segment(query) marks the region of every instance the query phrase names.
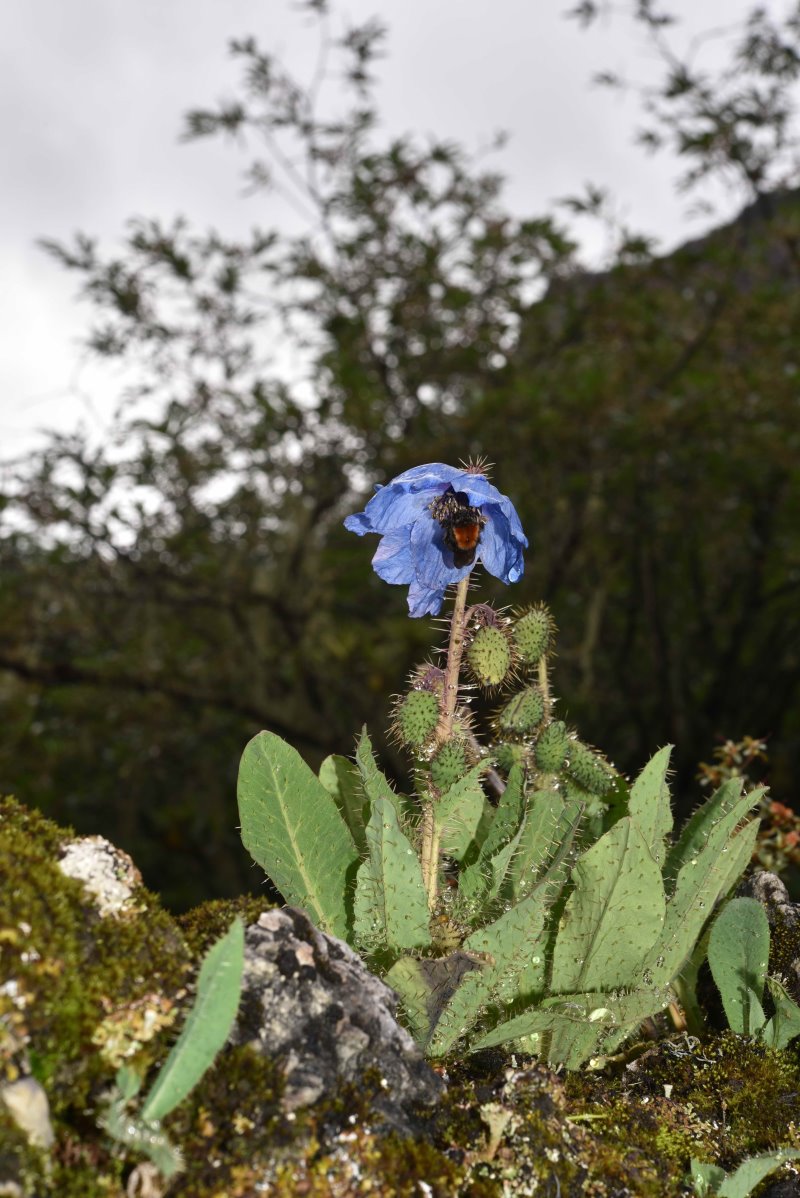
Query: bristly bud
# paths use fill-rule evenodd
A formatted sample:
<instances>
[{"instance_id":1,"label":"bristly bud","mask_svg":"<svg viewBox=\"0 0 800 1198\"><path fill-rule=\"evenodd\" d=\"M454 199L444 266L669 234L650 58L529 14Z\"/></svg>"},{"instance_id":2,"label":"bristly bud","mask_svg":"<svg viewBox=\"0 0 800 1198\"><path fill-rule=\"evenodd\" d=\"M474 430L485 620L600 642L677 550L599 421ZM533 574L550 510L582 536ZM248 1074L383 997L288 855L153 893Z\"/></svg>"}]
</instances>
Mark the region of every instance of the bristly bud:
<instances>
[{"instance_id":1,"label":"bristly bud","mask_svg":"<svg viewBox=\"0 0 800 1198\"><path fill-rule=\"evenodd\" d=\"M399 703L395 712L394 728L398 737L403 744L419 752L423 750L433 737L439 720L440 704L437 695L431 690L413 689Z\"/></svg>"},{"instance_id":2,"label":"bristly bud","mask_svg":"<svg viewBox=\"0 0 800 1198\"><path fill-rule=\"evenodd\" d=\"M508 635L498 624L480 627L472 638L466 652L467 660L474 677L480 685L489 688L497 687L506 679L512 668L513 661L511 648Z\"/></svg>"},{"instance_id":3,"label":"bristly bud","mask_svg":"<svg viewBox=\"0 0 800 1198\"><path fill-rule=\"evenodd\" d=\"M552 652L554 644L556 628L548 608L542 604L531 608L524 612L514 621L513 628L514 646L520 661L528 665L536 665L543 656Z\"/></svg>"},{"instance_id":4,"label":"bristly bud","mask_svg":"<svg viewBox=\"0 0 800 1198\"><path fill-rule=\"evenodd\" d=\"M511 743L501 743L492 747L492 754L500 771L507 775L515 763L524 765L527 760L527 751L523 745Z\"/></svg>"},{"instance_id":5,"label":"bristly bud","mask_svg":"<svg viewBox=\"0 0 800 1198\"><path fill-rule=\"evenodd\" d=\"M430 761L431 780L440 792L445 792L466 774L470 765L470 759L466 743L462 739L454 738L442 744Z\"/></svg>"},{"instance_id":6,"label":"bristly bud","mask_svg":"<svg viewBox=\"0 0 800 1198\"><path fill-rule=\"evenodd\" d=\"M535 758L538 768L544 772L551 773L558 771L563 764L570 746L566 725L561 721L555 721L544 728L537 741L535 749Z\"/></svg>"},{"instance_id":7,"label":"bristly bud","mask_svg":"<svg viewBox=\"0 0 800 1198\"><path fill-rule=\"evenodd\" d=\"M545 700L540 689L535 686L528 686L512 697L499 712L497 718L497 727L504 736L512 735L525 736L531 734L545 717Z\"/></svg>"},{"instance_id":8,"label":"bristly bud","mask_svg":"<svg viewBox=\"0 0 800 1198\"><path fill-rule=\"evenodd\" d=\"M614 783L615 773L611 766L597 753L578 740L570 740L565 768L568 775L587 791L593 795L602 796L608 793Z\"/></svg>"}]
</instances>

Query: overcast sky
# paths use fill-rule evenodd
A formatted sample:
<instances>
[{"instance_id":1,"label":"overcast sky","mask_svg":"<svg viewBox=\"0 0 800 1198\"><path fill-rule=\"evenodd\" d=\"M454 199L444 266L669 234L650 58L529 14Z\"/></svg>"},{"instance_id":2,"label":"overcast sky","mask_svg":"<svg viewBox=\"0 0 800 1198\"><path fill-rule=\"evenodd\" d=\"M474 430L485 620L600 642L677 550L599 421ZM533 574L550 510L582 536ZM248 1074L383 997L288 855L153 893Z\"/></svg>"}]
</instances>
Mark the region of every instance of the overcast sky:
<instances>
[{"instance_id":1,"label":"overcast sky","mask_svg":"<svg viewBox=\"0 0 800 1198\"><path fill-rule=\"evenodd\" d=\"M262 195L244 199L241 174L248 159L214 140L178 145L183 111L233 95L238 71L225 50L230 38L252 34L310 78L317 45L307 21L288 0L20 0L3 0L0 48L0 142L4 156L0 195L0 459L34 446L37 427L71 428L81 421L101 431L118 398L118 381L81 365L79 338L89 314L75 299L76 278L68 275L35 245L38 237L68 239L76 229L98 236L111 246L131 215L169 219L182 212L196 225L229 233L284 221L284 213ZM387 130L437 133L478 149L501 129L512 138L495 163L509 178L507 201L516 212L540 214L558 197L580 190L587 180L612 187L625 218L661 237L664 248L701 231L703 224L686 218L687 201L673 193L674 163L645 157L631 143L639 112L635 101L590 87L591 75L602 68L621 71L641 80L652 79L656 64L642 37L620 16L584 33L564 18L565 0L343 0L334 23L378 15L389 25L388 58L381 64L380 107ZM728 24L751 7L743 0L673 0L671 7L686 17L687 30ZM784 4L766 0L769 11L783 12Z\"/></svg>"}]
</instances>

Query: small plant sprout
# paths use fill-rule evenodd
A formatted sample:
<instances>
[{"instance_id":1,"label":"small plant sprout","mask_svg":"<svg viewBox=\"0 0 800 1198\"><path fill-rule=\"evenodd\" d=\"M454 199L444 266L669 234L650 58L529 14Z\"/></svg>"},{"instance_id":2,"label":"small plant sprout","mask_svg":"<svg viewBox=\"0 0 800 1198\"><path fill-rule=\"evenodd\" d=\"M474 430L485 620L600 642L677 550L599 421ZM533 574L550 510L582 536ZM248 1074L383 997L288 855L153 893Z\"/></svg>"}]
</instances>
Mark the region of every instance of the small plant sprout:
<instances>
[{"instance_id":1,"label":"small plant sprout","mask_svg":"<svg viewBox=\"0 0 800 1198\"><path fill-rule=\"evenodd\" d=\"M457 469L437 462L411 469L379 488L364 510L344 521L348 530L380 536L372 567L389 584L407 586L410 617L438 616L449 588L453 596L447 644L440 661L415 667L407 693L395 701L391 733L410 755L415 794L399 795L379 769L365 728L358 739L354 760L329 756L317 777L290 746L270 732L261 732L247 745L240 765L238 795L243 843L288 901L306 908L319 926L353 944L398 993L408 1027L429 1057L504 1044L574 1069L613 1052L644 1022L666 1012L718 901L727 895L750 859L758 825L748 819L762 792L742 793L742 779L724 781L673 840L668 775L670 746L660 749L630 785L599 751L582 742L556 709L549 682L557 629L544 604L509 613L467 600L479 567L508 585L520 580L527 541L512 502L490 483L483 462ZM478 736L469 704L476 687L496 706L487 735Z\"/></svg>"}]
</instances>

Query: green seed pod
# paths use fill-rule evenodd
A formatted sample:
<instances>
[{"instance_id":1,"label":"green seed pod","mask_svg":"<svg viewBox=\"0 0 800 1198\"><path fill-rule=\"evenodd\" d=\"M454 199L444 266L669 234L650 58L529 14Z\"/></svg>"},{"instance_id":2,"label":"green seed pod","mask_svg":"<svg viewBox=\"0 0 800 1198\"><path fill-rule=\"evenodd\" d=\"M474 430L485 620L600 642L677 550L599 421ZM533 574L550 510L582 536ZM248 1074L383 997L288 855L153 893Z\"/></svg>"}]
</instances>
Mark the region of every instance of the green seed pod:
<instances>
[{"instance_id":1,"label":"green seed pod","mask_svg":"<svg viewBox=\"0 0 800 1198\"><path fill-rule=\"evenodd\" d=\"M437 751L430 762L431 780L440 792L445 792L468 772L469 764L465 743L457 739L453 739L444 743Z\"/></svg>"},{"instance_id":2,"label":"green seed pod","mask_svg":"<svg viewBox=\"0 0 800 1198\"><path fill-rule=\"evenodd\" d=\"M477 682L484 687L497 687L507 677L512 665L512 653L507 635L497 626L488 625L478 629L471 641L467 650L467 659Z\"/></svg>"},{"instance_id":3,"label":"green seed pod","mask_svg":"<svg viewBox=\"0 0 800 1198\"><path fill-rule=\"evenodd\" d=\"M545 727L537 741L535 749L535 758L538 768L544 772L550 773L558 771L564 762L570 743L567 732L566 725L561 721L555 721Z\"/></svg>"},{"instance_id":4,"label":"green seed pod","mask_svg":"<svg viewBox=\"0 0 800 1198\"><path fill-rule=\"evenodd\" d=\"M396 721L397 733L404 744L416 749L421 749L434 733L437 727L440 711L438 698L433 692L422 690L411 690L399 704L396 713Z\"/></svg>"},{"instance_id":5,"label":"green seed pod","mask_svg":"<svg viewBox=\"0 0 800 1198\"><path fill-rule=\"evenodd\" d=\"M614 772L605 760L597 753L577 740L570 740L565 768L568 775L589 793L600 796L605 795L612 787L614 780Z\"/></svg>"},{"instance_id":6,"label":"green seed pod","mask_svg":"<svg viewBox=\"0 0 800 1198\"><path fill-rule=\"evenodd\" d=\"M514 646L519 657L525 664L536 664L542 656L552 651L555 634L555 627L551 614L545 605L539 605L528 610L515 621L513 628Z\"/></svg>"},{"instance_id":7,"label":"green seed pod","mask_svg":"<svg viewBox=\"0 0 800 1198\"><path fill-rule=\"evenodd\" d=\"M497 718L498 728L506 735L525 735L530 733L542 722L545 712L545 700L538 687L528 686L512 697L501 710Z\"/></svg>"},{"instance_id":8,"label":"green seed pod","mask_svg":"<svg viewBox=\"0 0 800 1198\"><path fill-rule=\"evenodd\" d=\"M526 749L520 744L502 743L492 747L492 754L496 761L498 769L505 774L509 773L514 764L524 764L526 757Z\"/></svg>"}]
</instances>

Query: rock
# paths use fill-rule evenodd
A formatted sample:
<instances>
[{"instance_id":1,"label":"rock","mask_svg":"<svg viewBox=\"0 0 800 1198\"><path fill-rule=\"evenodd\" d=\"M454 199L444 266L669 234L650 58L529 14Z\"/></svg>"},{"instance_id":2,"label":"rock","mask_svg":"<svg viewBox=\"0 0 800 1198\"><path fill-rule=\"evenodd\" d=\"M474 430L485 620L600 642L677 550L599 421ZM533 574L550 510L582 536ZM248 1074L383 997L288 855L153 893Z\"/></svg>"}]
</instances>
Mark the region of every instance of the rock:
<instances>
[{"instance_id":1,"label":"rock","mask_svg":"<svg viewBox=\"0 0 800 1198\"><path fill-rule=\"evenodd\" d=\"M50 1117L49 1102L45 1091L39 1082L30 1076L26 1076L3 1086L0 1090L0 1098L8 1109L17 1125L25 1134L29 1142L36 1147L46 1149L51 1148L55 1139Z\"/></svg>"},{"instance_id":2,"label":"rock","mask_svg":"<svg viewBox=\"0 0 800 1198\"><path fill-rule=\"evenodd\" d=\"M139 909L134 899L134 892L142 883L141 875L129 856L101 836L87 836L63 844L59 867L64 874L81 882L93 897L100 914L118 916L134 913Z\"/></svg>"},{"instance_id":3,"label":"rock","mask_svg":"<svg viewBox=\"0 0 800 1198\"><path fill-rule=\"evenodd\" d=\"M397 1000L390 988L368 972L356 954L345 942L317 930L303 911L293 908L268 911L246 930L245 965L239 1016L230 1040L237 1045L247 1043L266 1056L279 1059L285 1071L286 1087L283 1101L286 1110L294 1110L336 1093L342 1082L358 1082L368 1069L378 1070L385 1093L375 1103L381 1125L400 1131L407 1129L406 1105L411 1102L434 1103L442 1092L443 1083L424 1060L412 1037L395 1019Z\"/></svg>"},{"instance_id":4,"label":"rock","mask_svg":"<svg viewBox=\"0 0 800 1198\"><path fill-rule=\"evenodd\" d=\"M755 898L764 906L771 926L781 919L792 927L800 921L800 904L793 903L783 882L778 875L767 871L760 871L749 877L740 884L736 892L738 896Z\"/></svg>"},{"instance_id":5,"label":"rock","mask_svg":"<svg viewBox=\"0 0 800 1198\"><path fill-rule=\"evenodd\" d=\"M784 884L776 874L762 870L743 881L737 889L737 895L755 898L764 906L770 927L770 973L780 976L794 1002L800 1003L800 903L793 903Z\"/></svg>"}]
</instances>

